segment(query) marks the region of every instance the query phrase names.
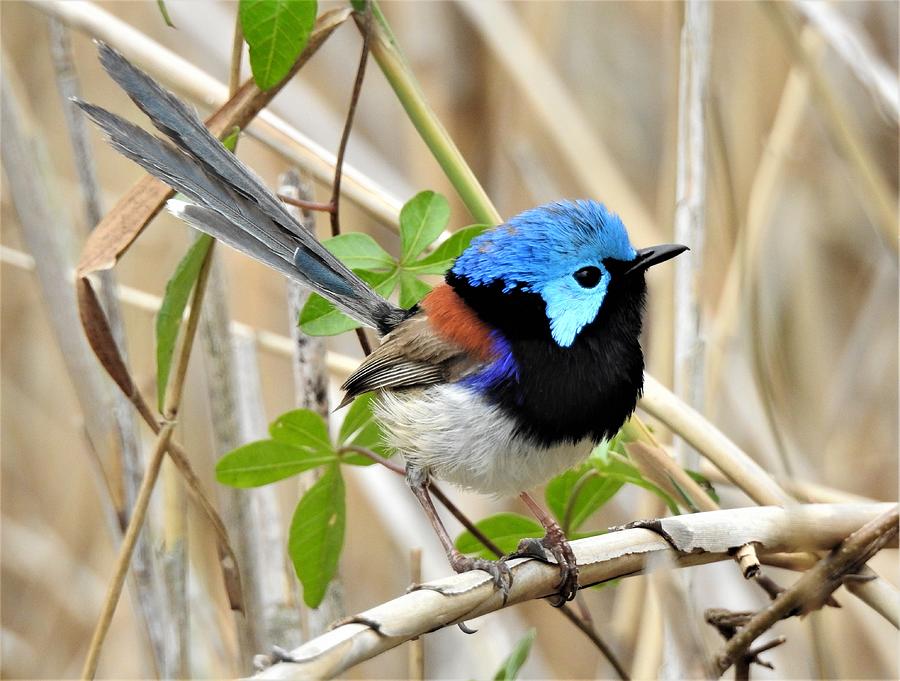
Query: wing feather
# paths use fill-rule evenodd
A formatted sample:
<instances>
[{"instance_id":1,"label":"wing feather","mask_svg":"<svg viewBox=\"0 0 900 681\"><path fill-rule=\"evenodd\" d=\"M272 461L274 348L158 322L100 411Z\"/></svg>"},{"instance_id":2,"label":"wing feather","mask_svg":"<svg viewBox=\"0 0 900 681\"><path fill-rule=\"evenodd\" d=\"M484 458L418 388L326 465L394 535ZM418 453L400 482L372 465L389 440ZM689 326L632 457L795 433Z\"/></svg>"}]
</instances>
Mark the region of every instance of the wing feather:
<instances>
[{"instance_id":1,"label":"wing feather","mask_svg":"<svg viewBox=\"0 0 900 681\"><path fill-rule=\"evenodd\" d=\"M474 356L460 345L443 337L429 324L427 315L421 312L403 322L384 338L382 345L373 352L347 380L341 387L347 392L341 406L345 405L362 393L385 388L398 389L421 387L454 380L483 364L483 360Z\"/></svg>"}]
</instances>

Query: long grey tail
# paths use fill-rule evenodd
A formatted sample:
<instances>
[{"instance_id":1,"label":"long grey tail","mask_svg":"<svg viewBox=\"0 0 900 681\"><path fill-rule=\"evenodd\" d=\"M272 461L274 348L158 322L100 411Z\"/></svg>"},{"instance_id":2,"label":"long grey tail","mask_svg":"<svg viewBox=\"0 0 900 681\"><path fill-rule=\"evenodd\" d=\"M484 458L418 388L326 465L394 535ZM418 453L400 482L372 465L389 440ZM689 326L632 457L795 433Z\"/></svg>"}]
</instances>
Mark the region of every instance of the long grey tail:
<instances>
[{"instance_id":1,"label":"long grey tail","mask_svg":"<svg viewBox=\"0 0 900 681\"><path fill-rule=\"evenodd\" d=\"M259 178L211 135L193 110L110 47L98 42L101 65L174 146L150 134L120 117L96 106L76 100L77 105L105 132L114 148L194 202L169 201L169 209L188 223L314 290L360 322L386 333L405 316L405 312L381 297L326 249L298 223Z\"/></svg>"}]
</instances>

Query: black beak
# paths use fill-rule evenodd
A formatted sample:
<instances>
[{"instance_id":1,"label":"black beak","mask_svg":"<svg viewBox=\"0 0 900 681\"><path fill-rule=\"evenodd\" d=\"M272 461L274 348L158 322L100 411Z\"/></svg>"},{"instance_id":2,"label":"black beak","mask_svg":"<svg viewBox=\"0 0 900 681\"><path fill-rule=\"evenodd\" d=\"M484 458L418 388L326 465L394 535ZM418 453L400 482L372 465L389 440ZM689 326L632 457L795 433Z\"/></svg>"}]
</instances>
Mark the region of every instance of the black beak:
<instances>
[{"instance_id":1,"label":"black beak","mask_svg":"<svg viewBox=\"0 0 900 681\"><path fill-rule=\"evenodd\" d=\"M678 244L663 244L638 250L636 258L630 263L630 267L626 270L624 274L629 274L645 270L650 267L673 258L690 249L686 246Z\"/></svg>"}]
</instances>

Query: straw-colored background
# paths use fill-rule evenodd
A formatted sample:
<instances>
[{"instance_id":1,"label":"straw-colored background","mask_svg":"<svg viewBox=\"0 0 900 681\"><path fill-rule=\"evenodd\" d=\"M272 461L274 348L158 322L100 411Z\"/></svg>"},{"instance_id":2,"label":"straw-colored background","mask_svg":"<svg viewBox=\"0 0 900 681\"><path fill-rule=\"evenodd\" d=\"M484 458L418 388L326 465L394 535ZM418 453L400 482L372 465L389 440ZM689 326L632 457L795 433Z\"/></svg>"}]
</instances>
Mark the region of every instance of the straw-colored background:
<instances>
[{"instance_id":1,"label":"straw-colored background","mask_svg":"<svg viewBox=\"0 0 900 681\"><path fill-rule=\"evenodd\" d=\"M710 100L707 111L707 239L700 295L707 348L705 414L771 471L878 500L897 499L898 325L897 251L879 228L857 168L837 151L827 110L813 93L799 100L797 132L776 148L768 137L783 106L789 72L802 73L766 9L754 3L716 3L713 10ZM432 104L504 216L554 198L584 196L603 200L627 221L636 206L650 215L659 235L670 239L674 214L680 5L672 3L522 3L506 5L479 30L479 8L447 2L387 2L384 9ZM4 250L2 284L2 676L72 678L80 669L115 556L77 402L50 327L35 275ZM385 504L401 519L417 514L411 495L385 472L366 469L349 472L349 522L341 573L348 614L400 594L408 583L408 550L424 546L426 579L447 573L437 542L417 519L398 534L385 528ZM476 637L451 629L424 639L429 677L489 679L522 631L535 624L539 635L525 678L608 676L611 670L576 630L538 602L478 621ZM754 678L812 677L891 678L897 675L896 633L852 597L837 593L843 607L780 625L789 643L770 655L778 671L754 670ZM47 18L34 4L1 3L3 68L22 82L33 122L49 153L50 192L75 231L59 235L80 244L87 229L49 52ZM367 77L347 160L401 201L428 187L451 198L453 229L470 220L373 63ZM361 41L354 25L343 26L275 102L273 110L326 149L335 150ZM165 28L154 3L118 2L100 6L225 82L235 5L217 2L167 3L178 30ZM235 675L233 631L214 566L208 529L191 513L193 675L204 677ZM833 51L826 50L817 64L863 149L871 171L882 177L897 202L897 124ZM286 285L280 277L223 248L232 317L256 328L287 335ZM639 578L586 594L599 630L627 660L660 625ZM159 296L190 239L185 227L161 215L114 270L121 283ZM149 674L146 647L126 591L101 659L101 677L139 678ZM211 490L213 460L201 361L195 361L177 433ZM898 10L894 2L835 3L832 8L870 39L872 51L896 73ZM646 346L650 370L668 384L672 371L671 273L651 274L652 297ZM702 607L760 608L762 595L735 578L733 566L697 568L694 588ZM102 73L87 35L72 32L83 97L144 123L141 116ZM148 395L155 386L152 314L124 306L132 370ZM257 353L267 419L294 405L290 358L261 348ZM108 149L90 130L107 209L141 176L140 170ZM532 99L499 57L524 35L535 51L528 55L549 66L549 81L532 72ZM595 522L599 528L651 512L641 491L624 490ZM239 154L272 184L289 162L257 141L245 139ZM407 653L401 648L354 669L350 677L405 677ZM392 251L397 236L346 201L344 229L368 231ZM2 207L3 249L25 252L5 174ZM459 494L460 502L473 517L514 505ZM613 183L608 167L630 186L635 199L627 206L603 188ZM586 127L571 127L553 88L562 88ZM896 551L886 551L872 564L896 584ZM287 514L298 496L295 481L278 484ZM329 341L329 348L357 356L353 335ZM723 503L740 506L746 499L722 486ZM774 154L777 182L763 175Z\"/></svg>"}]
</instances>

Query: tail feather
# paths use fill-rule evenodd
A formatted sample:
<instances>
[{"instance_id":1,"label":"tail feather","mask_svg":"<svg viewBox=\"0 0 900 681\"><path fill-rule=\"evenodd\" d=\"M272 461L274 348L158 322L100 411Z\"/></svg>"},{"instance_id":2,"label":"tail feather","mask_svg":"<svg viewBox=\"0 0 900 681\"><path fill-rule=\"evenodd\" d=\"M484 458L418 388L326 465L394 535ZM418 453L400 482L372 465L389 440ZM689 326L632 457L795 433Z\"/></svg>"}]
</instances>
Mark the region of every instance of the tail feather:
<instances>
[{"instance_id":1,"label":"tail feather","mask_svg":"<svg viewBox=\"0 0 900 681\"><path fill-rule=\"evenodd\" d=\"M244 231L218 213L205 207L176 199L167 201L167 208L173 215L231 247L252 257L290 278L296 278L296 270L290 261L277 255L262 242L247 239Z\"/></svg>"},{"instance_id":2,"label":"tail feather","mask_svg":"<svg viewBox=\"0 0 900 681\"><path fill-rule=\"evenodd\" d=\"M170 201L170 210L187 222L313 289L359 321L386 334L406 313L378 295L299 224L259 178L213 137L192 110L110 47L98 42L102 66L175 147L104 109L76 100L85 113L104 130L114 148L195 202L196 207Z\"/></svg>"}]
</instances>

